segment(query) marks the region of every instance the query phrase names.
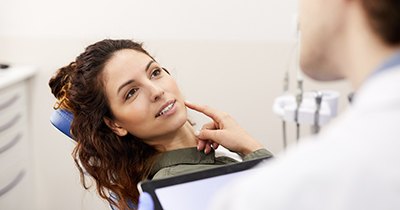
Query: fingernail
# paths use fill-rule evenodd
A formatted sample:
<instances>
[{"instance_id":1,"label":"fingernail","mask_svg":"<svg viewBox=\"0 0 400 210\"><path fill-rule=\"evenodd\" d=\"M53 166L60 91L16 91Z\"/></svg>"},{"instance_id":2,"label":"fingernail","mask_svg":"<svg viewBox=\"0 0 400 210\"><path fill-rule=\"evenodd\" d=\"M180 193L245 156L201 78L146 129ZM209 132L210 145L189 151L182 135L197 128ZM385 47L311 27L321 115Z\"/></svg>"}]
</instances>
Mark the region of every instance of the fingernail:
<instances>
[{"instance_id":1,"label":"fingernail","mask_svg":"<svg viewBox=\"0 0 400 210\"><path fill-rule=\"evenodd\" d=\"M195 137L196 135L197 137L200 133L200 131L196 130L194 132Z\"/></svg>"}]
</instances>

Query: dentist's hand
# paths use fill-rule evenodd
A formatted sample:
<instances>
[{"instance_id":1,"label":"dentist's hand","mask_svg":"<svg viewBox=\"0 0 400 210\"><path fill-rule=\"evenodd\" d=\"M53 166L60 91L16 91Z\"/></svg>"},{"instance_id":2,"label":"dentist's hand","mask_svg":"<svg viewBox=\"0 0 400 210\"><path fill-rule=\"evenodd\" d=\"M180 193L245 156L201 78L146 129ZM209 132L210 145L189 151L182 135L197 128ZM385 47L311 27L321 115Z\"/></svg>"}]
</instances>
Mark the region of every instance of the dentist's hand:
<instances>
[{"instance_id":1,"label":"dentist's hand","mask_svg":"<svg viewBox=\"0 0 400 210\"><path fill-rule=\"evenodd\" d=\"M186 106L189 108L204 114L212 119L214 121L204 125L202 129L197 136L201 140L219 144L225 147L230 150L246 155L263 147L260 143L250 136L244 129L240 127L232 117L226 113L219 111L207 106L199 105L187 102L185 102Z\"/></svg>"},{"instance_id":2,"label":"dentist's hand","mask_svg":"<svg viewBox=\"0 0 400 210\"><path fill-rule=\"evenodd\" d=\"M140 193L138 208L138 210L154 210L154 204L152 199L149 193L145 192L141 194Z\"/></svg>"}]
</instances>

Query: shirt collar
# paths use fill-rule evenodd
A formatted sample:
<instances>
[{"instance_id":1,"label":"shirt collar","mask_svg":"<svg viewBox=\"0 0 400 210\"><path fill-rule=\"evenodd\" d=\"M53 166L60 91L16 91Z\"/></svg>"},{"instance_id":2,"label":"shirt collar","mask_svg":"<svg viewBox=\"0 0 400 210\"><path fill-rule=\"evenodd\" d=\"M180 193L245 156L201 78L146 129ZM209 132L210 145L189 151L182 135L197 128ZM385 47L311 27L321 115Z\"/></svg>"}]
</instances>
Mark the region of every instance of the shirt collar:
<instances>
[{"instance_id":1,"label":"shirt collar","mask_svg":"<svg viewBox=\"0 0 400 210\"><path fill-rule=\"evenodd\" d=\"M382 63L369 77L369 79L379 74L388 70L395 69L394 67L400 65L400 50L398 51L397 51ZM351 93L348 97L350 103L352 103L353 100L355 96L355 93Z\"/></svg>"},{"instance_id":2,"label":"shirt collar","mask_svg":"<svg viewBox=\"0 0 400 210\"><path fill-rule=\"evenodd\" d=\"M175 150L164 152L160 154L155 163L150 173L150 177L154 176L157 172L163 168L172 166L176 165L185 164L191 165L200 164L211 164L215 163L215 153L213 149L209 154L205 154L204 152L198 151L196 147L192 147L190 148L186 148Z\"/></svg>"},{"instance_id":3,"label":"shirt collar","mask_svg":"<svg viewBox=\"0 0 400 210\"><path fill-rule=\"evenodd\" d=\"M373 72L372 76L374 76L384 71L391 69L393 69L392 67L399 65L400 65L400 51L398 51L391 56L386 60Z\"/></svg>"}]
</instances>

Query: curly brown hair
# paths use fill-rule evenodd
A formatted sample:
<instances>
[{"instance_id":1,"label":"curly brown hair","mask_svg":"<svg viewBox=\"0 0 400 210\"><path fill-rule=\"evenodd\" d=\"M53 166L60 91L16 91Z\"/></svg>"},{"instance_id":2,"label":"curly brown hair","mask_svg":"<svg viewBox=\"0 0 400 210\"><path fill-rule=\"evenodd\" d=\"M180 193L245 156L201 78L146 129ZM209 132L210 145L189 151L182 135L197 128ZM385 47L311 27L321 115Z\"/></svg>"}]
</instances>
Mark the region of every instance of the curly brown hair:
<instances>
[{"instance_id":1,"label":"curly brown hair","mask_svg":"<svg viewBox=\"0 0 400 210\"><path fill-rule=\"evenodd\" d=\"M396 45L400 44L400 0L362 0L362 5L368 17L368 21L372 28L386 44L392 45Z\"/></svg>"},{"instance_id":2,"label":"curly brown hair","mask_svg":"<svg viewBox=\"0 0 400 210\"><path fill-rule=\"evenodd\" d=\"M139 195L137 188L138 182L146 179L158 153L154 148L144 143L139 139L131 134L121 137L115 134L105 123L104 118L114 119L113 114L111 110L105 93L104 82L102 78L102 73L105 65L113 56L115 52L124 49L131 49L145 54L152 58L147 51L143 49L142 44L129 40L113 40L107 39L98 42L87 47L84 52L77 57L74 62L58 70L54 76L49 80L49 85L53 94L58 100L57 108L67 109L73 113L74 117L71 126L71 133L77 144L72 153L72 155L80 173L82 183L85 189L89 188L85 179L86 172L95 180L98 194L112 205L117 205L119 209L129 209L128 202L130 201L137 204ZM118 197L117 202L110 197L110 191Z\"/></svg>"}]
</instances>

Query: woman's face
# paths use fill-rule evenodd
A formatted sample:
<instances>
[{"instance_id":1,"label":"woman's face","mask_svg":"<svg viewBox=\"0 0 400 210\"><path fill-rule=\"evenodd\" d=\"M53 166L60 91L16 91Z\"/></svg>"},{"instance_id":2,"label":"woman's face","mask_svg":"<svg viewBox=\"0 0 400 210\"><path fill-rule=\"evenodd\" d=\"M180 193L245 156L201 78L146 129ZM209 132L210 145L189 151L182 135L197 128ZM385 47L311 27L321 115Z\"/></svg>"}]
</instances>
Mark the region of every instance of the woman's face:
<instances>
[{"instance_id":1,"label":"woman's face","mask_svg":"<svg viewBox=\"0 0 400 210\"><path fill-rule=\"evenodd\" d=\"M144 53L129 49L125 49L116 52L106 64L103 73L106 94L110 105L111 110L115 118L111 120L105 120L108 125L118 135L123 136L129 133L146 141L152 140L174 132L184 125L187 119L187 114L184 100L174 79L163 70L161 66Z\"/></svg>"}]
</instances>

